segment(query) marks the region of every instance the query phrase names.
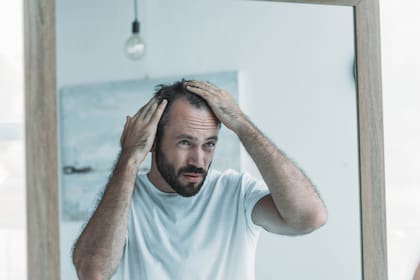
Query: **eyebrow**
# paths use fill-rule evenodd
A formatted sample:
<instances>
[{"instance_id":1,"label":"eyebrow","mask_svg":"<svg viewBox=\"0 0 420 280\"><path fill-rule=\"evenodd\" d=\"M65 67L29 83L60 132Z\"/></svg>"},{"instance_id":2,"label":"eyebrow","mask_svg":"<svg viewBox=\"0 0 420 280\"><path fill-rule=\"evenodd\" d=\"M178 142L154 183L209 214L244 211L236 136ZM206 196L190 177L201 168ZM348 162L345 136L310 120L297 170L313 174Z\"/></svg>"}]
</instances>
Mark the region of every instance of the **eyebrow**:
<instances>
[{"instance_id":1,"label":"eyebrow","mask_svg":"<svg viewBox=\"0 0 420 280\"><path fill-rule=\"evenodd\" d=\"M198 141L198 138L194 137L190 135L184 134L182 134L176 137L177 141L179 139L187 139L193 141ZM216 141L218 140L218 136L212 136L207 138L206 137L206 141L212 140Z\"/></svg>"}]
</instances>

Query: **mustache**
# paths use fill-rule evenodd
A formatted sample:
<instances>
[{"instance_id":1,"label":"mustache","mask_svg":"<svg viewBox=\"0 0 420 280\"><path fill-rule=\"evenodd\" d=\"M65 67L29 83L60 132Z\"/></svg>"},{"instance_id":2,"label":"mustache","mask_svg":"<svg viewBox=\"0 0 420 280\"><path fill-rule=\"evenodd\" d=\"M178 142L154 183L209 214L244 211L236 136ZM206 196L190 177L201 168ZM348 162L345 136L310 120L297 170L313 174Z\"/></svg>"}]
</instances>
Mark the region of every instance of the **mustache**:
<instances>
[{"instance_id":1,"label":"mustache","mask_svg":"<svg viewBox=\"0 0 420 280\"><path fill-rule=\"evenodd\" d=\"M188 165L188 166L183 167L179 170L178 175L182 174L183 173L193 173L202 174L206 174L207 171L205 169L197 167L192 165Z\"/></svg>"}]
</instances>

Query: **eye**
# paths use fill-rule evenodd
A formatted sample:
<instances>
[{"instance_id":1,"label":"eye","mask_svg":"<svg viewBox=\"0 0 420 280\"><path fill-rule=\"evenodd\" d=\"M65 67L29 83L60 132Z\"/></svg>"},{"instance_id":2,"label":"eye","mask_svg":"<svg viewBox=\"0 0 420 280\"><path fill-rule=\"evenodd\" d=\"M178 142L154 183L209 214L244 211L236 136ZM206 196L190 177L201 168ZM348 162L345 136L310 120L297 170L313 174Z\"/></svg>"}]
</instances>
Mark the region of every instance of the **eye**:
<instances>
[{"instance_id":1,"label":"eye","mask_svg":"<svg viewBox=\"0 0 420 280\"><path fill-rule=\"evenodd\" d=\"M205 148L208 149L214 149L216 145L216 142L210 141L212 142L208 142L204 144Z\"/></svg>"},{"instance_id":2,"label":"eye","mask_svg":"<svg viewBox=\"0 0 420 280\"><path fill-rule=\"evenodd\" d=\"M191 146L191 142L189 141L184 139L184 140L179 141L178 144L182 146Z\"/></svg>"}]
</instances>

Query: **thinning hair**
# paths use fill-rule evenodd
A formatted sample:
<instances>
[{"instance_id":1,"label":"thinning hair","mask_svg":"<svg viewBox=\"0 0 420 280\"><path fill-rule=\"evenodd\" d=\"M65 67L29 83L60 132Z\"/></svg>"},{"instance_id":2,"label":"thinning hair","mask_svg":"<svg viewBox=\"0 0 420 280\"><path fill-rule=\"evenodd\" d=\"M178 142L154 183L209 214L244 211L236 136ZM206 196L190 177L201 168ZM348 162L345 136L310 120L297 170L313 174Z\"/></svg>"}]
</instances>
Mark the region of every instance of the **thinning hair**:
<instances>
[{"instance_id":1,"label":"thinning hair","mask_svg":"<svg viewBox=\"0 0 420 280\"><path fill-rule=\"evenodd\" d=\"M207 102L201 97L187 90L184 83L188 80L183 79L170 84L160 84L155 87L155 91L154 95L160 100L167 99L167 104L159 122L156 137L158 143L163 135L163 130L165 126L169 120L169 113L174 102L179 99L183 98L189 102L193 107L200 109L206 109L211 110ZM220 127L220 121L218 121L218 127Z\"/></svg>"}]
</instances>

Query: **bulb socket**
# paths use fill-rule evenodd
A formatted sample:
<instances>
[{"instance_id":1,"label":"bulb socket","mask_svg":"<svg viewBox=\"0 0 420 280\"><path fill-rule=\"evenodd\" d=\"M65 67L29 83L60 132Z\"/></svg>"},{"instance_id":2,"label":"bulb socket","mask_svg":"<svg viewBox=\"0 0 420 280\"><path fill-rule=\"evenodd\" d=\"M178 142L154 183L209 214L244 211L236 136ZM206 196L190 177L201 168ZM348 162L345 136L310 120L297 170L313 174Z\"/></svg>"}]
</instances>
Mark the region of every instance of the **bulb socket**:
<instances>
[{"instance_id":1,"label":"bulb socket","mask_svg":"<svg viewBox=\"0 0 420 280\"><path fill-rule=\"evenodd\" d=\"M132 33L135 34L139 33L140 29L140 24L138 20L137 19L133 21L132 26Z\"/></svg>"}]
</instances>

